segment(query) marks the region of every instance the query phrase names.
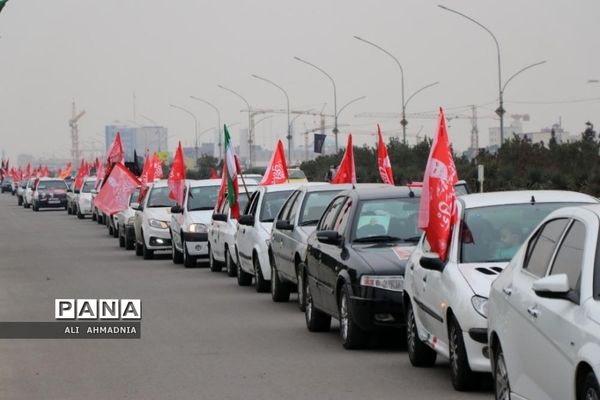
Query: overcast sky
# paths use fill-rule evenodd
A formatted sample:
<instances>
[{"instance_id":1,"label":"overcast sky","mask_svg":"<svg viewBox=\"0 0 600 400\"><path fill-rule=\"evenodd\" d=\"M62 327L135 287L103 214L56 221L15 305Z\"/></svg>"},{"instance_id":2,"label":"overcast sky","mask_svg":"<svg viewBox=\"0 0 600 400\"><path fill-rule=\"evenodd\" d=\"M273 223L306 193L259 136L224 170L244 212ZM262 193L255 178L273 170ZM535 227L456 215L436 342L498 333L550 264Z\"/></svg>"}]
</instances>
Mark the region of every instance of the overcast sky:
<instances>
[{"instance_id":1,"label":"overcast sky","mask_svg":"<svg viewBox=\"0 0 600 400\"><path fill-rule=\"evenodd\" d=\"M376 143L372 133L378 121L388 136L399 134L399 118L355 118L360 112L399 112L401 108L400 72L390 57L352 37L356 34L379 44L397 56L404 68L406 97L421 87L437 80L441 83L417 95L408 105L407 113L431 111L442 105L451 117L454 109L466 116L463 106L478 104L480 145L488 143L488 127L500 124L492 111L497 107L498 87L496 48L490 36L476 24L436 7L440 0L336 1L296 1L274 0L239 1L175 0L10 0L0 15L0 145L13 159L20 153L61 157L69 156L71 101L88 112L80 121L81 147L101 146L105 124L134 119L133 92L136 96L137 123L145 124L142 114L168 127L171 137L168 145L174 149L177 138L191 146L194 136L193 120L181 111L169 107L170 102L192 110L198 117L200 132L217 125L216 115L210 107L190 99L190 95L200 96L220 107L223 123L241 123L233 128L233 141L239 140L238 129L247 127L247 115L240 112L245 107L239 99L217 87L219 83L243 94L254 108L285 109L285 99L279 90L250 76L258 73L287 89L293 109L320 109L326 102L325 113L333 113L333 88L325 76L292 58L297 55L321 67L334 77L337 85L338 108L350 100L363 95L368 97L350 106L340 115L341 141L349 131L356 132L355 143ZM586 120L600 124L600 101L568 102L580 99L600 98L600 83L588 83L588 79L600 79L599 21L600 3L596 0L559 1L553 0L512 0L498 1L464 0L441 2L480 21L495 33L501 47L503 81L526 65L546 59L548 63L525 72L510 83L505 93L508 125L511 114L529 114L531 118L523 127L528 131L550 126L562 117L563 127L572 133L582 132ZM286 115L279 114L259 124L256 130L257 142L272 147L275 137L285 137ZM468 119L450 120L450 137L457 149L468 148L471 123ZM409 118L408 134L434 135L436 120ZM296 132L314 127L318 121L311 117L300 117L295 124ZM201 136L201 141L213 140L210 131Z\"/></svg>"}]
</instances>

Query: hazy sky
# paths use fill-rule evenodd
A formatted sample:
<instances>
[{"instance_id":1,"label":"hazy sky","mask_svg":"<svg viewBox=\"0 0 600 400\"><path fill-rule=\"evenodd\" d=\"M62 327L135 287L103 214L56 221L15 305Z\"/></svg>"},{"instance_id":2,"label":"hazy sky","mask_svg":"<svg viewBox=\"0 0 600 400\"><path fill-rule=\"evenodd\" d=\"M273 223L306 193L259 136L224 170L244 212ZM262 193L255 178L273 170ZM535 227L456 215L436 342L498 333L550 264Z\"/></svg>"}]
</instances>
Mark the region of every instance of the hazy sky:
<instances>
[{"instance_id":1,"label":"hazy sky","mask_svg":"<svg viewBox=\"0 0 600 400\"><path fill-rule=\"evenodd\" d=\"M241 123L233 129L233 141L239 140L238 129L247 127L247 115L240 112L245 106L239 99L217 87L218 83L242 93L253 107L285 109L285 99L279 90L250 76L254 73L275 81L288 91L293 109L321 108L326 103L325 113L333 113L333 91L330 82L316 70L293 59L297 55L320 66L334 77L338 91L338 108L350 100L363 95L367 98L348 107L340 116L342 142L348 131L356 132L355 143L376 143L371 133L378 121L387 135L396 135L400 127L398 119L370 119L353 117L360 112L400 112L400 72L390 57L352 37L356 35L369 39L395 54L404 67L406 97L428 83L440 80L440 84L422 92L409 103L407 113L432 111L441 106L448 108L449 117L456 107L478 104L480 145L488 143L488 127L499 124L493 116L498 94L496 49L490 36L475 24L437 7L439 0L256 1L158 0L10 0L0 16L0 146L14 159L19 153L63 157L69 156L71 103L74 98L79 108L88 111L80 123L81 147L101 146L105 124L133 119L133 91L136 95L137 122L146 123L140 113L168 127L171 135L169 146L174 149L177 138L191 145L194 135L192 118L168 105L172 103L188 108L199 117L199 131L217 126L216 115L211 108L188 97L195 94L219 106L224 123ZM441 3L474 17L494 32L500 42L504 80L526 65L546 59L548 63L524 73L510 83L505 93L508 125L511 114L530 114L531 120L524 125L525 131L548 127L562 117L563 127L573 133L582 132L586 120L600 124L600 101L566 102L579 99L600 98L600 83L588 83L588 79L600 79L599 23L600 3L596 0L557 1L553 0L447 1ZM271 146L276 137L285 137L286 115L279 114L257 125L257 143ZM450 121L450 137L458 149L468 148L471 123L467 118ZM409 119L408 134L432 135L436 128L434 119ZM297 132L314 126L318 121L311 117L300 117L295 126ZM203 134L201 141L213 140L211 133Z\"/></svg>"}]
</instances>

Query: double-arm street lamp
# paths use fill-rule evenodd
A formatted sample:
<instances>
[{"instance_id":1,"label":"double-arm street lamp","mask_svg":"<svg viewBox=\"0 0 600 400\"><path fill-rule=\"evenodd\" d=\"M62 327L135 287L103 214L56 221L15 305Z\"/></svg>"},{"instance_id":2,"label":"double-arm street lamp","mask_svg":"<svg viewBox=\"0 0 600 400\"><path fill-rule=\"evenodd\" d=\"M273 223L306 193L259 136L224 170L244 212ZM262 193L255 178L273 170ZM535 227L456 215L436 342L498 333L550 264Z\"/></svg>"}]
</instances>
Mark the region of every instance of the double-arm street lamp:
<instances>
[{"instance_id":1,"label":"double-arm street lamp","mask_svg":"<svg viewBox=\"0 0 600 400\"><path fill-rule=\"evenodd\" d=\"M235 91L221 85L216 85L220 88L233 94L240 99L245 103L247 107L249 120L248 131L248 138L249 154L248 152L249 160L248 158L249 164L249 168L253 167L252 166L253 156L252 157L253 149L253 138L252 115L252 111L251 107L249 103L242 95Z\"/></svg>"},{"instance_id":2,"label":"double-arm street lamp","mask_svg":"<svg viewBox=\"0 0 600 400\"><path fill-rule=\"evenodd\" d=\"M337 100L337 91L335 82L331 75L330 75L325 71L321 68L305 60L298 57L293 58L298 61L308 65L316 69L325 75L331 82L333 86L334 102L334 126L333 131L335 139L335 144L336 154L338 151L338 123Z\"/></svg>"},{"instance_id":3,"label":"double-arm street lamp","mask_svg":"<svg viewBox=\"0 0 600 400\"><path fill-rule=\"evenodd\" d=\"M196 163L197 165L199 155L198 154L198 122L197 118L192 112L187 109L177 105L171 104L170 103L170 107L178 109L186 113L191 116L194 120L195 134L195 153Z\"/></svg>"},{"instance_id":4,"label":"double-arm street lamp","mask_svg":"<svg viewBox=\"0 0 600 400\"><path fill-rule=\"evenodd\" d=\"M290 113L290 105L289 96L286 90L285 90L280 86L272 81L266 78L259 76L255 74L252 74L252 77L266 82L274 86L280 90L284 95L286 99L287 105L287 131L288 153L288 159L287 161L289 165L291 162L292 140L291 130Z\"/></svg>"},{"instance_id":5,"label":"double-arm street lamp","mask_svg":"<svg viewBox=\"0 0 600 400\"><path fill-rule=\"evenodd\" d=\"M218 142L219 156L219 160L222 160L223 157L222 152L222 136L221 115L219 109L213 104L210 102L201 98L195 96L191 96L189 97L193 99L201 102L204 103L214 109L217 114L218 123L217 124Z\"/></svg>"}]
</instances>

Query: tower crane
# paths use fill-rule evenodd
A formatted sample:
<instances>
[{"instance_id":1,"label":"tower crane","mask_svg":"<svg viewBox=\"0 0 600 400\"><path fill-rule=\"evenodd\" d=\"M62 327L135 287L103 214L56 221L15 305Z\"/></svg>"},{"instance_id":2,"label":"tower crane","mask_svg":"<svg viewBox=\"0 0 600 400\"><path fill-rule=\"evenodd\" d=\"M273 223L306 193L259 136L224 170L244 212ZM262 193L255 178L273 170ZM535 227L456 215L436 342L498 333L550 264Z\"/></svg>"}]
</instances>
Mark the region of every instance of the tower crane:
<instances>
[{"instance_id":1,"label":"tower crane","mask_svg":"<svg viewBox=\"0 0 600 400\"><path fill-rule=\"evenodd\" d=\"M69 125L71 129L71 158L75 164L80 158L79 137L78 125L78 121L84 116L87 111L83 110L78 113L77 114L75 102L73 100L72 107L72 117L69 121Z\"/></svg>"}]
</instances>

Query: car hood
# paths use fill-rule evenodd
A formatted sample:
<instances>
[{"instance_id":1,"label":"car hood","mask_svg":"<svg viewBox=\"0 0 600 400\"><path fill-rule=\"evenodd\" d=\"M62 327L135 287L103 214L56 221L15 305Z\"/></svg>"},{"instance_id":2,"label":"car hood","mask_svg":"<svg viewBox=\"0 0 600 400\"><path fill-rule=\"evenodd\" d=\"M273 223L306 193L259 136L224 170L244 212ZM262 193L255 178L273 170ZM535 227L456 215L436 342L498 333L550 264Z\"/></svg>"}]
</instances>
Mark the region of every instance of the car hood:
<instances>
[{"instance_id":1,"label":"car hood","mask_svg":"<svg viewBox=\"0 0 600 400\"><path fill-rule=\"evenodd\" d=\"M150 219L150 218L159 220L167 222L170 222L171 211L171 207L158 207L154 208L146 207L143 212L146 218Z\"/></svg>"},{"instance_id":2,"label":"car hood","mask_svg":"<svg viewBox=\"0 0 600 400\"><path fill-rule=\"evenodd\" d=\"M200 223L209 225L210 224L212 219L212 215L215 211L211 209L212 210L203 210L191 211L187 211L187 220L191 223Z\"/></svg>"},{"instance_id":3,"label":"car hood","mask_svg":"<svg viewBox=\"0 0 600 400\"><path fill-rule=\"evenodd\" d=\"M508 264L508 262L494 262L490 263L467 263L459 264L458 269L475 294L481 296L488 298L493 281L497 278L499 274Z\"/></svg>"},{"instance_id":4,"label":"car hood","mask_svg":"<svg viewBox=\"0 0 600 400\"><path fill-rule=\"evenodd\" d=\"M405 267L409 258L416 246L410 245L401 245L377 244L361 245L353 245L353 249L359 257L363 260L364 264L370 268L373 273L380 275L404 275Z\"/></svg>"}]
</instances>

